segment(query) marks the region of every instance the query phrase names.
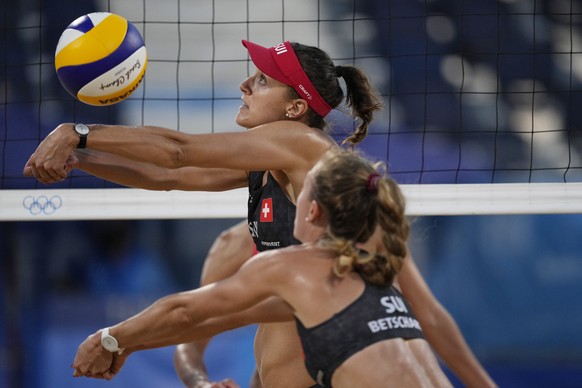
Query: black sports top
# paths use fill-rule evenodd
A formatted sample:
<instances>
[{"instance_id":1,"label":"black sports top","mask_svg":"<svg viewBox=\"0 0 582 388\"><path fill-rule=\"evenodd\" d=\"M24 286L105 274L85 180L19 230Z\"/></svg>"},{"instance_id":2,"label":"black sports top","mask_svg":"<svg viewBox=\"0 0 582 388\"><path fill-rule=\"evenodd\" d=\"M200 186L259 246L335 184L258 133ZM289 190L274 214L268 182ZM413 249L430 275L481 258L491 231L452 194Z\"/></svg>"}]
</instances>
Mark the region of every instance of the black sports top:
<instances>
[{"instance_id":1,"label":"black sports top","mask_svg":"<svg viewBox=\"0 0 582 388\"><path fill-rule=\"evenodd\" d=\"M320 386L331 387L331 379L334 372L339 366L354 354L370 345L384 340L398 338L409 339L424 338L421 328L410 307L398 290L394 287L382 288L366 282L364 292L353 302L328 320L308 329L295 317L296 324L302 345L305 359L305 364L308 372Z\"/></svg>"},{"instance_id":2,"label":"black sports top","mask_svg":"<svg viewBox=\"0 0 582 388\"><path fill-rule=\"evenodd\" d=\"M249 187L248 214L248 224L251 235L258 251L263 251L301 243L293 237L293 229L296 207L287 197L281 189L279 185L269 171L267 174L267 181L265 185L262 184L265 171L257 171L255 172L250 172L248 177Z\"/></svg>"}]
</instances>

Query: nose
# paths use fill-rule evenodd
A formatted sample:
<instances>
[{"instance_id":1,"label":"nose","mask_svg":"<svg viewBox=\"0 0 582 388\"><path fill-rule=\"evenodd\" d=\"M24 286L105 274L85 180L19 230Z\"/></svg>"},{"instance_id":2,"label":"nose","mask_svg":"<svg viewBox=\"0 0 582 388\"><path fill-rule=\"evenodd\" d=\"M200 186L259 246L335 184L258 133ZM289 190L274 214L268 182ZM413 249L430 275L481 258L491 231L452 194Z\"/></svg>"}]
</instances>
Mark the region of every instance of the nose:
<instances>
[{"instance_id":1,"label":"nose","mask_svg":"<svg viewBox=\"0 0 582 388\"><path fill-rule=\"evenodd\" d=\"M243 93L244 94L250 94L251 91L250 86L251 78L253 77L247 77L240 85L240 89Z\"/></svg>"}]
</instances>

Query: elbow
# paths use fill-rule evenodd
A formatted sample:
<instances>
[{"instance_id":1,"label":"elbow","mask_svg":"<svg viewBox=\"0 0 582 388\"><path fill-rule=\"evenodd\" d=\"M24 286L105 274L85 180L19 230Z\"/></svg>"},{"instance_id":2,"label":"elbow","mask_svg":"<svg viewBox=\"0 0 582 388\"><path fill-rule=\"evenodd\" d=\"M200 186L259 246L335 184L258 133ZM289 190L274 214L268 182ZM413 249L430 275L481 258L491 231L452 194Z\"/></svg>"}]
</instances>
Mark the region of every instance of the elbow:
<instances>
[{"instance_id":1,"label":"elbow","mask_svg":"<svg viewBox=\"0 0 582 388\"><path fill-rule=\"evenodd\" d=\"M438 332L439 326L439 322L436 316L432 315L430 316L418 317L420 325L421 326L423 331L427 337L432 337L433 333Z\"/></svg>"},{"instance_id":2,"label":"elbow","mask_svg":"<svg viewBox=\"0 0 582 388\"><path fill-rule=\"evenodd\" d=\"M459 332L456 322L447 310L439 304L435 309L427 311L417 315L417 318L429 342L434 342L442 338L444 332L449 332L454 331Z\"/></svg>"},{"instance_id":3,"label":"elbow","mask_svg":"<svg viewBox=\"0 0 582 388\"><path fill-rule=\"evenodd\" d=\"M145 160L149 159L149 162L163 168L172 169L176 169L184 166L186 162L186 151L183 146L183 144L173 139L170 139L163 142L157 142L157 146L156 153L149 158L144 158Z\"/></svg>"},{"instance_id":4,"label":"elbow","mask_svg":"<svg viewBox=\"0 0 582 388\"><path fill-rule=\"evenodd\" d=\"M184 167L186 164L186 152L182 146L178 144L176 144L175 148L173 149L171 153L172 157L170 164L171 162L171 168L177 168Z\"/></svg>"},{"instance_id":5,"label":"elbow","mask_svg":"<svg viewBox=\"0 0 582 388\"><path fill-rule=\"evenodd\" d=\"M184 330L188 330L190 328L196 323L192 315L187 307L183 305L177 306L174 310L172 314L175 325L180 331Z\"/></svg>"},{"instance_id":6,"label":"elbow","mask_svg":"<svg viewBox=\"0 0 582 388\"><path fill-rule=\"evenodd\" d=\"M422 305L418 310L414 310L417 318L425 334L429 335L434 332L439 330L443 321L443 318L446 318L446 312L444 309L436 308L432 309L425 307L423 309Z\"/></svg>"},{"instance_id":7,"label":"elbow","mask_svg":"<svg viewBox=\"0 0 582 388\"><path fill-rule=\"evenodd\" d=\"M158 302L161 308L161 316L167 316L168 327L172 327L172 331L181 332L190 328L195 322L192 312L192 309L188 307L187 303L184 297L173 295L162 298L159 302Z\"/></svg>"},{"instance_id":8,"label":"elbow","mask_svg":"<svg viewBox=\"0 0 582 388\"><path fill-rule=\"evenodd\" d=\"M165 329L161 330L167 330L167 344L175 344L189 342L190 340L189 334L194 326L195 327L197 323L192 314L189 313L187 308L183 306L175 308L171 313L168 314L168 323Z\"/></svg>"}]
</instances>

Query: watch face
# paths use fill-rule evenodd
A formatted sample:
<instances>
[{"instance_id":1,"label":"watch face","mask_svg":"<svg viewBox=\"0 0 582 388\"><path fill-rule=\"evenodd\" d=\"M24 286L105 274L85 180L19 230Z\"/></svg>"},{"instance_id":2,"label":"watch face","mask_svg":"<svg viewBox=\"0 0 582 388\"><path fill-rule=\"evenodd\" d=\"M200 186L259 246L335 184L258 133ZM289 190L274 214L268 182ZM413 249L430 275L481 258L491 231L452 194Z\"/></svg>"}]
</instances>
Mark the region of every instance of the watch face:
<instances>
[{"instance_id":1,"label":"watch face","mask_svg":"<svg viewBox=\"0 0 582 388\"><path fill-rule=\"evenodd\" d=\"M89 132L89 128L84 124L76 124L75 126L75 130L78 134L83 135L87 135Z\"/></svg>"},{"instance_id":2,"label":"watch face","mask_svg":"<svg viewBox=\"0 0 582 388\"><path fill-rule=\"evenodd\" d=\"M118 347L118 343L117 342L114 338L110 337L104 337L102 341L102 344L104 348L110 351L116 351Z\"/></svg>"}]
</instances>

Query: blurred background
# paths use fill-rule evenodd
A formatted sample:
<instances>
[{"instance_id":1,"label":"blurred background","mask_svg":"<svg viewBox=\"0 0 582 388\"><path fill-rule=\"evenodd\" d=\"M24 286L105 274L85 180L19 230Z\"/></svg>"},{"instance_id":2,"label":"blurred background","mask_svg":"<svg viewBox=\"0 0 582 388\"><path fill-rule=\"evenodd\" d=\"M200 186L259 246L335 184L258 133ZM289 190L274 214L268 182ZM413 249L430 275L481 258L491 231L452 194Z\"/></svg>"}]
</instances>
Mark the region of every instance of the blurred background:
<instances>
[{"instance_id":1,"label":"blurred background","mask_svg":"<svg viewBox=\"0 0 582 388\"><path fill-rule=\"evenodd\" d=\"M160 125L191 133L235 131L234 116L240 104L238 84L253 70L239 39L247 39L269 46L287 39L320 46L337 62L362 66L383 94L386 106L361 148L365 153L386 161L394 178L405 184L553 182L582 182L581 37L581 1L567 0L454 0L279 0L126 1L20 0L0 4L0 191L29 189L47 194L49 188L21 175L22 167L39 142L60 122L93 122ZM173 347L134 354L118 377L109 382L72 378L70 366L78 346L89 333L133 315L164 294L197 287L203 260L215 236L239 219L120 220L52 221L45 217L40 222L0 221L0 386L9 388L70 387L180 387L172 366ZM582 215L572 214L414 217L413 254L433 292L455 318L472 349L501 387L582 387L582 256ZM132 21L141 31L148 48L149 62L145 80L130 99L110 107L91 107L77 102L60 86L54 71L54 49L61 33L76 17L98 10L116 12ZM225 333L212 341L206 360L213 379L232 377L246 388L254 363L252 350L253 326ZM117 186L77 172L54 188L87 188L108 190ZM353 123L339 111L330 116L338 140Z\"/></svg>"}]
</instances>

